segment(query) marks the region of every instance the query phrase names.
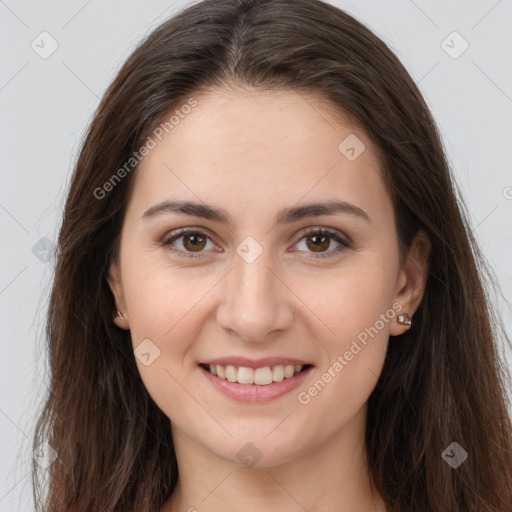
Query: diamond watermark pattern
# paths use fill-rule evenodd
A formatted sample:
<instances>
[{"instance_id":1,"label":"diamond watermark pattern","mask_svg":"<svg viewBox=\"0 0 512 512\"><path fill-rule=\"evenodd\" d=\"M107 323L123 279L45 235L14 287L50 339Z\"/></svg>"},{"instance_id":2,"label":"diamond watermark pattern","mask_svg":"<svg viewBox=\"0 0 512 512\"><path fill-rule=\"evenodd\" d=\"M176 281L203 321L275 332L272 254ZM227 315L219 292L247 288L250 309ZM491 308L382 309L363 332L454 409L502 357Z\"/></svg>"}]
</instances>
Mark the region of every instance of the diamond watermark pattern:
<instances>
[{"instance_id":1,"label":"diamond watermark pattern","mask_svg":"<svg viewBox=\"0 0 512 512\"><path fill-rule=\"evenodd\" d=\"M145 366L149 366L159 357L160 353L160 349L149 339L145 339L135 349L134 353L137 359Z\"/></svg>"},{"instance_id":2,"label":"diamond watermark pattern","mask_svg":"<svg viewBox=\"0 0 512 512\"><path fill-rule=\"evenodd\" d=\"M354 134L350 134L339 144L338 148L341 153L350 161L354 161L365 151L366 147L364 143Z\"/></svg>"},{"instance_id":3,"label":"diamond watermark pattern","mask_svg":"<svg viewBox=\"0 0 512 512\"><path fill-rule=\"evenodd\" d=\"M442 457L448 465L450 465L453 469L457 469L468 457L468 453L456 442L452 442L442 453Z\"/></svg>"},{"instance_id":4,"label":"diamond watermark pattern","mask_svg":"<svg viewBox=\"0 0 512 512\"><path fill-rule=\"evenodd\" d=\"M33 458L42 469L47 469L58 457L58 452L46 441L39 444L33 452Z\"/></svg>"},{"instance_id":5,"label":"diamond watermark pattern","mask_svg":"<svg viewBox=\"0 0 512 512\"><path fill-rule=\"evenodd\" d=\"M31 44L31 48L43 59L47 59L57 50L59 45L57 41L47 31L43 31L33 40Z\"/></svg>"},{"instance_id":6,"label":"diamond watermark pattern","mask_svg":"<svg viewBox=\"0 0 512 512\"><path fill-rule=\"evenodd\" d=\"M237 254L249 264L254 262L263 252L263 248L252 236L248 236L237 246L236 250Z\"/></svg>"},{"instance_id":7,"label":"diamond watermark pattern","mask_svg":"<svg viewBox=\"0 0 512 512\"><path fill-rule=\"evenodd\" d=\"M441 48L453 59L457 59L469 48L469 44L459 32L453 30L441 43Z\"/></svg>"},{"instance_id":8,"label":"diamond watermark pattern","mask_svg":"<svg viewBox=\"0 0 512 512\"><path fill-rule=\"evenodd\" d=\"M54 250L54 244L46 237L42 237L32 248L32 252L40 261L44 263L48 262L53 254Z\"/></svg>"},{"instance_id":9,"label":"diamond watermark pattern","mask_svg":"<svg viewBox=\"0 0 512 512\"><path fill-rule=\"evenodd\" d=\"M251 442L247 442L237 453L237 456L241 463L248 467L252 467L261 459L262 455L261 451Z\"/></svg>"}]
</instances>

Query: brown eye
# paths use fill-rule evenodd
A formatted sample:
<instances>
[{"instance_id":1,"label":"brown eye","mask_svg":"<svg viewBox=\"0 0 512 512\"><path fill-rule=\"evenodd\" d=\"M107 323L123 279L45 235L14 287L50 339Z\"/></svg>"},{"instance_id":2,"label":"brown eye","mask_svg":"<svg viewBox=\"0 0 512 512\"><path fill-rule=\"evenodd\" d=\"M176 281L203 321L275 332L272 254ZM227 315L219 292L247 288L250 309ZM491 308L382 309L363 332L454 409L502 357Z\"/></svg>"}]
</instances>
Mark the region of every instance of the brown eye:
<instances>
[{"instance_id":1,"label":"brown eye","mask_svg":"<svg viewBox=\"0 0 512 512\"><path fill-rule=\"evenodd\" d=\"M322 252L328 249L330 245L330 236L323 234L317 234L306 237L307 242L306 243L308 248L315 252Z\"/></svg>"},{"instance_id":2,"label":"brown eye","mask_svg":"<svg viewBox=\"0 0 512 512\"><path fill-rule=\"evenodd\" d=\"M189 234L183 235L183 245L187 251L195 252L200 251L205 248L206 242L206 238L200 234L195 233L193 234Z\"/></svg>"},{"instance_id":3,"label":"brown eye","mask_svg":"<svg viewBox=\"0 0 512 512\"><path fill-rule=\"evenodd\" d=\"M166 249L177 256L193 258L205 257L209 249L215 250L215 245L209 236L200 231L185 229L183 229L176 232L162 241L162 245L166 247Z\"/></svg>"},{"instance_id":4,"label":"brown eye","mask_svg":"<svg viewBox=\"0 0 512 512\"><path fill-rule=\"evenodd\" d=\"M325 227L320 229L311 229L305 232L302 232L302 237L296 245L299 252L303 252L309 255L310 258L325 258L338 255L343 251L353 246L352 245L351 241L345 239L342 235L337 232L328 230Z\"/></svg>"}]
</instances>

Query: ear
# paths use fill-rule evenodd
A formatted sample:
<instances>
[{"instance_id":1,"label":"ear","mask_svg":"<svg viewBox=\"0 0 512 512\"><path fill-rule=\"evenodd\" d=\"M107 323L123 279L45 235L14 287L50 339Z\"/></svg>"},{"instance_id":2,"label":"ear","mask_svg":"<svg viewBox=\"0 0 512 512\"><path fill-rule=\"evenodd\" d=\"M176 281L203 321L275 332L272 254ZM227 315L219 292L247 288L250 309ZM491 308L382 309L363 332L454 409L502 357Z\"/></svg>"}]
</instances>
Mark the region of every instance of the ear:
<instances>
[{"instance_id":1,"label":"ear","mask_svg":"<svg viewBox=\"0 0 512 512\"><path fill-rule=\"evenodd\" d=\"M423 297L429 268L429 259L431 247L430 239L424 230L420 230L416 235L411 243L405 262L399 273L397 284L397 292L394 300L403 306L399 314L407 313L412 318L420 303ZM409 326L398 323L398 314L391 325L390 335L400 335L409 329Z\"/></svg>"},{"instance_id":2,"label":"ear","mask_svg":"<svg viewBox=\"0 0 512 512\"><path fill-rule=\"evenodd\" d=\"M115 301L115 308L112 314L113 322L119 327L126 330L129 330L129 324L128 315L125 303L124 295L120 273L119 266L116 261L112 261L109 267L107 280Z\"/></svg>"}]
</instances>

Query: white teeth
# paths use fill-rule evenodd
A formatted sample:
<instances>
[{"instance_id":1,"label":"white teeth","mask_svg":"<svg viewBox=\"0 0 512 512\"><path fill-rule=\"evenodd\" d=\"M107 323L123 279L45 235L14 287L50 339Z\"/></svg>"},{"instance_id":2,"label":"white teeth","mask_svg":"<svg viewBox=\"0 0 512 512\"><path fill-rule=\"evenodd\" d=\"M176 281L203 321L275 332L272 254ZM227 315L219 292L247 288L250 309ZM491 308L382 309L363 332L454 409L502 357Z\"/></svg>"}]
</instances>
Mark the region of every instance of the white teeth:
<instances>
[{"instance_id":1,"label":"white teeth","mask_svg":"<svg viewBox=\"0 0 512 512\"><path fill-rule=\"evenodd\" d=\"M254 384L260 385L264 385L271 384L273 380L272 379L272 373L271 368L267 366L268 367L258 368L254 371Z\"/></svg>"},{"instance_id":2,"label":"white teeth","mask_svg":"<svg viewBox=\"0 0 512 512\"><path fill-rule=\"evenodd\" d=\"M226 379L226 373L225 366L221 365L212 365L216 367L216 370L217 376L221 378L222 379Z\"/></svg>"},{"instance_id":3,"label":"white teeth","mask_svg":"<svg viewBox=\"0 0 512 512\"><path fill-rule=\"evenodd\" d=\"M279 382L283 380L284 378L284 370L283 365L278 365L273 367L272 374L272 380L275 382Z\"/></svg>"},{"instance_id":4,"label":"white teeth","mask_svg":"<svg viewBox=\"0 0 512 512\"><path fill-rule=\"evenodd\" d=\"M237 373L238 373L237 369L235 366L231 365L227 365L226 368L226 379L231 382L236 382L238 377Z\"/></svg>"},{"instance_id":5,"label":"white teeth","mask_svg":"<svg viewBox=\"0 0 512 512\"><path fill-rule=\"evenodd\" d=\"M252 384L254 381L254 376L255 372L254 369L246 367L242 367L238 368L238 382L242 384Z\"/></svg>"},{"instance_id":6,"label":"white teeth","mask_svg":"<svg viewBox=\"0 0 512 512\"><path fill-rule=\"evenodd\" d=\"M286 378L290 378L294 375L295 367L292 365L288 365L284 366L284 377Z\"/></svg>"},{"instance_id":7,"label":"white teeth","mask_svg":"<svg viewBox=\"0 0 512 512\"><path fill-rule=\"evenodd\" d=\"M207 365L210 373L230 382L236 382L243 384L267 385L273 382L279 382L286 378L290 378L302 371L303 365L278 365L271 367L268 366L254 369L247 367L238 367L231 365Z\"/></svg>"}]
</instances>

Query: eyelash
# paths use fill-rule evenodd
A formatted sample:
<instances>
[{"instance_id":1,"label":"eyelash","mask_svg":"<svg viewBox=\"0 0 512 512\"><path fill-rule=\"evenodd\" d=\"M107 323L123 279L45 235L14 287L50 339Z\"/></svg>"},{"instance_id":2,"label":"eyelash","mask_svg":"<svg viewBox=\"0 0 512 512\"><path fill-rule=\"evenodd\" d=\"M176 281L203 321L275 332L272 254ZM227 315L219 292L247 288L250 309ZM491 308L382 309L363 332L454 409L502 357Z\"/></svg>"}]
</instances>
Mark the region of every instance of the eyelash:
<instances>
[{"instance_id":1,"label":"eyelash","mask_svg":"<svg viewBox=\"0 0 512 512\"><path fill-rule=\"evenodd\" d=\"M324 228L314 228L301 233L301 238L297 241L295 245L303 239L313 235L324 235L328 236L340 244L337 248L328 251L323 253L310 253L313 255L307 258L318 259L332 257L336 254L338 254L344 250L352 247L352 243L342 237L335 232ZM211 237L202 231L190 228L184 228L179 230L163 241L162 245L167 247L168 251L181 257L190 258L199 258L204 257L203 252L195 253L179 250L172 248L171 243L180 238L186 235L198 235L211 240Z\"/></svg>"}]
</instances>

